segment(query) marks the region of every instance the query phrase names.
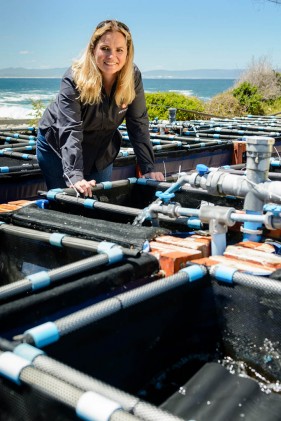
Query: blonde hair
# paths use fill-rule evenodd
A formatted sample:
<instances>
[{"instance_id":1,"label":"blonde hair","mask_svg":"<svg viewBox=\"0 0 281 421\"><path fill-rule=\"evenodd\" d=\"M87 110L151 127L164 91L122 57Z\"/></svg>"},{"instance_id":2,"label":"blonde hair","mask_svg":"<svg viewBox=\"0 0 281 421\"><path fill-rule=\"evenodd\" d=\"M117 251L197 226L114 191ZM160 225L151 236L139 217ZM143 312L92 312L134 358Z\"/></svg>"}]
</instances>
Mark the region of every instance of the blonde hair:
<instances>
[{"instance_id":1,"label":"blonde hair","mask_svg":"<svg viewBox=\"0 0 281 421\"><path fill-rule=\"evenodd\" d=\"M128 27L124 24L115 20L108 20L100 23L96 28L89 42L83 55L73 63L72 68L74 81L79 92L79 98L83 103L94 104L101 102L102 82L102 75L96 63L93 55L93 51L101 37L107 32L112 32L116 31L122 33L126 39L127 47L127 56L125 64L118 74L117 77L117 84L115 94L115 102L119 107L126 106L132 102L135 97L134 68L133 66L134 48L132 38Z\"/></svg>"}]
</instances>

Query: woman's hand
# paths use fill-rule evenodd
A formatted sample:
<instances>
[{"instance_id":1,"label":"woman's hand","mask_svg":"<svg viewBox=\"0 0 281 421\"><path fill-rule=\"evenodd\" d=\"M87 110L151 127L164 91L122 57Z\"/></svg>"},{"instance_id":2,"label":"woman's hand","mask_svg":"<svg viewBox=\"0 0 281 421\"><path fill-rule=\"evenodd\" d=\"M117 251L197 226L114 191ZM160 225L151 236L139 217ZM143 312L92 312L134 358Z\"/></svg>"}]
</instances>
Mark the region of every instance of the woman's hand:
<instances>
[{"instance_id":1,"label":"woman's hand","mask_svg":"<svg viewBox=\"0 0 281 421\"><path fill-rule=\"evenodd\" d=\"M92 186L93 188L96 184L96 181L94 180L86 181L84 178L83 180L76 182L73 186L77 191L83 194L84 194L84 196L92 197Z\"/></svg>"},{"instance_id":2,"label":"woman's hand","mask_svg":"<svg viewBox=\"0 0 281 421\"><path fill-rule=\"evenodd\" d=\"M158 181L165 181L164 175L160 172L150 172L145 174L141 177L144 178L149 178L154 179Z\"/></svg>"}]
</instances>

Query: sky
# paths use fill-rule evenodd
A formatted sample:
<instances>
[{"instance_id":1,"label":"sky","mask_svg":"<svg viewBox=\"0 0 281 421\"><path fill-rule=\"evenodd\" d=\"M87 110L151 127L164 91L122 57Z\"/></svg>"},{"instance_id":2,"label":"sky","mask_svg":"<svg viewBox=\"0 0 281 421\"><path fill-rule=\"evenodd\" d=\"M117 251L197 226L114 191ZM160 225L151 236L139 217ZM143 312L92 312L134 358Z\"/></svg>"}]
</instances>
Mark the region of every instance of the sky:
<instances>
[{"instance_id":1,"label":"sky","mask_svg":"<svg viewBox=\"0 0 281 421\"><path fill-rule=\"evenodd\" d=\"M97 24L102 20L114 18L127 24L131 31L135 47L135 62L142 71L154 70L239 69L247 68L255 60L265 59L276 69L281 69L281 4L265 0L93 0L1 0L0 49L0 68L14 67L43 68L67 67L82 54Z\"/></svg>"}]
</instances>

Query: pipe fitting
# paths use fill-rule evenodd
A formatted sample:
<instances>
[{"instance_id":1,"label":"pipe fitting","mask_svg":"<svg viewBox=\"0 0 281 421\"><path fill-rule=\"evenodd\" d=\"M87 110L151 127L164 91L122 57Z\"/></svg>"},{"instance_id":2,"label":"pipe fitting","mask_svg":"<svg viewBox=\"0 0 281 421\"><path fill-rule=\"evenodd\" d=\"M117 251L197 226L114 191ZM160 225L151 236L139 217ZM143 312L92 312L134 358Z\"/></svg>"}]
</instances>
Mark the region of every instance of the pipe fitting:
<instances>
[{"instance_id":1,"label":"pipe fitting","mask_svg":"<svg viewBox=\"0 0 281 421\"><path fill-rule=\"evenodd\" d=\"M202 222L204 223L208 223L212 220L218 221L216 222L227 226L233 226L236 222L232 220L231 215L232 213L236 212L236 209L232 207L215 206L211 206L205 205L207 206L201 206L199 213L199 217Z\"/></svg>"}]
</instances>

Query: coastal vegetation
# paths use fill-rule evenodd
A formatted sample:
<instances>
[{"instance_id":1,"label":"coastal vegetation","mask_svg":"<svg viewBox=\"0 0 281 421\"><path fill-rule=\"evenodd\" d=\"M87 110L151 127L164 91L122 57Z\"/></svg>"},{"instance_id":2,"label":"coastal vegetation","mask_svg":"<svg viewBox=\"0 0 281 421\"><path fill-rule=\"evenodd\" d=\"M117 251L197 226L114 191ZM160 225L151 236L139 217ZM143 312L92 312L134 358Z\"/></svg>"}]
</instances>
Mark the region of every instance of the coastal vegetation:
<instances>
[{"instance_id":1,"label":"coastal vegetation","mask_svg":"<svg viewBox=\"0 0 281 421\"><path fill-rule=\"evenodd\" d=\"M236 82L234 86L226 91L215 96L208 101L204 102L197 98L175 93L147 93L146 98L149 118L153 120L156 116L160 119L168 119L168 108L172 107L177 108L177 120L192 119L198 118L203 119L207 119L213 116L231 118L237 116L241 116L250 114L255 115L269 115L281 113L281 73L274 70L267 58L263 57L257 60L253 59L249 66Z\"/></svg>"}]
</instances>

